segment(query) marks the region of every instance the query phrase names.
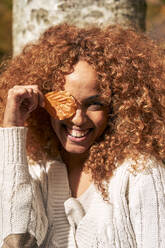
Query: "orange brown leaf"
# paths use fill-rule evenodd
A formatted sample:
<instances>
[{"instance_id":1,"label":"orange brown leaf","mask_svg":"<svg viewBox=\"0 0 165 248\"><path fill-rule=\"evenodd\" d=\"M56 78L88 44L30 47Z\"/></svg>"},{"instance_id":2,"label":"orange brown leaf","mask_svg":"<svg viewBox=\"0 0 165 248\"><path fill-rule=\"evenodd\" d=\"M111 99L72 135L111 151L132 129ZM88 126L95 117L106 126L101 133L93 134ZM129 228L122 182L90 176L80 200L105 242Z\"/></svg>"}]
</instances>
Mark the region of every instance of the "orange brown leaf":
<instances>
[{"instance_id":1,"label":"orange brown leaf","mask_svg":"<svg viewBox=\"0 0 165 248\"><path fill-rule=\"evenodd\" d=\"M57 92L53 91L46 94L45 95L45 108L52 117L56 119L63 120L69 118L75 114L77 107L76 102L73 96L72 96L68 93L70 92L62 91Z\"/></svg>"}]
</instances>

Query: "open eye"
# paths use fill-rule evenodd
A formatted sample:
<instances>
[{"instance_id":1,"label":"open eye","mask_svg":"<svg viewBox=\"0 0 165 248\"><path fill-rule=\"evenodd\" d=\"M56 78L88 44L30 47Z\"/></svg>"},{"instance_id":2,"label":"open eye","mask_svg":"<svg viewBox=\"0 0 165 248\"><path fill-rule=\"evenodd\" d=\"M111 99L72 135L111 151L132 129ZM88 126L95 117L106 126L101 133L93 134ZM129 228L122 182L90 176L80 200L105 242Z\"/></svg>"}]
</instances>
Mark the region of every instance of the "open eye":
<instances>
[{"instance_id":1,"label":"open eye","mask_svg":"<svg viewBox=\"0 0 165 248\"><path fill-rule=\"evenodd\" d=\"M87 107L88 110L92 111L96 111L102 109L102 108L104 105L100 102L91 102L93 103L89 103Z\"/></svg>"}]
</instances>

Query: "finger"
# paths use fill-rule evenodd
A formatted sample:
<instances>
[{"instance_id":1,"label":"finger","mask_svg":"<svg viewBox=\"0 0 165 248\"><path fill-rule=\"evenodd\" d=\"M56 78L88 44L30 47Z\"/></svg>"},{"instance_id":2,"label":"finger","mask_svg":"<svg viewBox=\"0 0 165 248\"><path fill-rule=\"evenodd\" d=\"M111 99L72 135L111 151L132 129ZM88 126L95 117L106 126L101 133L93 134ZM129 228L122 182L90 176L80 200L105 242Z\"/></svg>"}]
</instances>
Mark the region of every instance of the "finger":
<instances>
[{"instance_id":1,"label":"finger","mask_svg":"<svg viewBox=\"0 0 165 248\"><path fill-rule=\"evenodd\" d=\"M31 88L34 90L32 91L38 94L38 104L42 107L46 106L45 105L45 98L43 94L39 89L38 85L27 85L26 87L27 89Z\"/></svg>"},{"instance_id":2,"label":"finger","mask_svg":"<svg viewBox=\"0 0 165 248\"><path fill-rule=\"evenodd\" d=\"M13 88L9 90L8 95L8 99L10 103L11 101L18 105L20 105L24 99L29 98L29 94L26 89L27 88L21 88L23 87L19 88L13 87Z\"/></svg>"},{"instance_id":3,"label":"finger","mask_svg":"<svg viewBox=\"0 0 165 248\"><path fill-rule=\"evenodd\" d=\"M24 112L30 112L35 109L38 105L38 96L34 93L32 88L24 87L14 87L12 91L11 90L11 94L14 100L12 101L15 101L17 106L21 108Z\"/></svg>"},{"instance_id":4,"label":"finger","mask_svg":"<svg viewBox=\"0 0 165 248\"><path fill-rule=\"evenodd\" d=\"M33 88L26 88L27 91L29 95L28 101L29 99L29 111L31 112L37 108L38 106L38 101L39 103L38 98L38 94L37 90L36 90Z\"/></svg>"},{"instance_id":5,"label":"finger","mask_svg":"<svg viewBox=\"0 0 165 248\"><path fill-rule=\"evenodd\" d=\"M45 99L43 93L38 89L34 89L34 92L36 92L38 96L38 105L40 105L42 107L46 106L45 105Z\"/></svg>"},{"instance_id":6,"label":"finger","mask_svg":"<svg viewBox=\"0 0 165 248\"><path fill-rule=\"evenodd\" d=\"M38 94L39 98L39 104L41 107L45 107L45 98L42 92L40 90L38 91L39 95Z\"/></svg>"},{"instance_id":7,"label":"finger","mask_svg":"<svg viewBox=\"0 0 165 248\"><path fill-rule=\"evenodd\" d=\"M35 108L38 104L43 107L45 106L44 97L43 93L40 91L38 85L26 85L24 86L16 85L11 89L9 91L9 95L8 93L9 98L14 98L19 104L25 101L27 106L27 101L24 99L28 98L30 103L32 104L31 107ZM34 104L33 102L34 100ZM33 105L35 106L32 106Z\"/></svg>"}]
</instances>

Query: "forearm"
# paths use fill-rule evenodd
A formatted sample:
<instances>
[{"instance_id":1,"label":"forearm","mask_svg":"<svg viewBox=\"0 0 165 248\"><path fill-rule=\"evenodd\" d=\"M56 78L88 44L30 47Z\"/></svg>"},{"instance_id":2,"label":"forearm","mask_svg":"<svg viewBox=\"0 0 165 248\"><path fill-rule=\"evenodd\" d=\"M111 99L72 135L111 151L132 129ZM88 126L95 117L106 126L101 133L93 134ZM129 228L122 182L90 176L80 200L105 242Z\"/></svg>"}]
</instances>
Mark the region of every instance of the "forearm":
<instances>
[{"instance_id":1,"label":"forearm","mask_svg":"<svg viewBox=\"0 0 165 248\"><path fill-rule=\"evenodd\" d=\"M0 237L1 243L9 234L14 234L29 233L37 238L38 242L41 243L43 238L44 238L47 226L46 223L46 218L44 215L44 210L42 204L42 199L37 203L38 196L41 198L40 192L35 192L40 190L36 183L32 179L29 173L26 156L26 136L27 128L18 128L10 128L0 129L0 138L1 142L0 153L0 209L1 207L0 216ZM41 204L41 210L44 217L45 223L45 228L43 223L38 223L38 218L37 217L38 213L37 204Z\"/></svg>"}]
</instances>

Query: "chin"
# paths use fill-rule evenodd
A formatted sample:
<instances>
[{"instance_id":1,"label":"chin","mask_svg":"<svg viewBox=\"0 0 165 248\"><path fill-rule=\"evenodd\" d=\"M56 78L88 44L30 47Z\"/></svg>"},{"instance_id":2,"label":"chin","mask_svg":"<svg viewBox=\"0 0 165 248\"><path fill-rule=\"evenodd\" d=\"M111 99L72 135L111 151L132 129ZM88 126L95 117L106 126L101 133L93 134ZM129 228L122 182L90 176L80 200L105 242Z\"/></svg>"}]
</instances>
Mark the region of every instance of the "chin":
<instances>
[{"instance_id":1,"label":"chin","mask_svg":"<svg viewBox=\"0 0 165 248\"><path fill-rule=\"evenodd\" d=\"M63 147L66 151L66 152L74 154L81 154L86 153L89 148L81 147L76 147L78 146L74 147L68 146L70 147L66 146L63 146Z\"/></svg>"},{"instance_id":2,"label":"chin","mask_svg":"<svg viewBox=\"0 0 165 248\"><path fill-rule=\"evenodd\" d=\"M63 148L67 151L66 152L74 154L82 154L86 152L88 150L80 149L67 149Z\"/></svg>"}]
</instances>

